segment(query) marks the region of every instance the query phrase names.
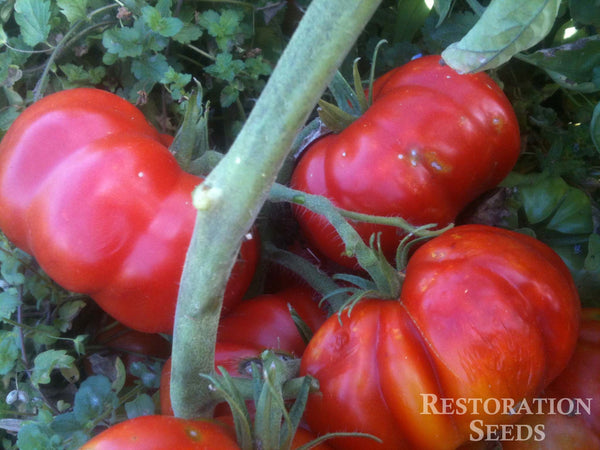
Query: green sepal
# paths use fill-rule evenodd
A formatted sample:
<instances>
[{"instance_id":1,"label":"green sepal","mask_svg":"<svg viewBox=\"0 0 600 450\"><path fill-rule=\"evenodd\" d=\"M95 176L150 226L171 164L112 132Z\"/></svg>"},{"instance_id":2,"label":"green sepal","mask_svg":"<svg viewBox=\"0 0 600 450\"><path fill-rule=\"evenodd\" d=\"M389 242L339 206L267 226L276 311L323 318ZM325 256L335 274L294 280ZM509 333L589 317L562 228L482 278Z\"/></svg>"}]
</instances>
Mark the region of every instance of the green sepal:
<instances>
[{"instance_id":1,"label":"green sepal","mask_svg":"<svg viewBox=\"0 0 600 450\"><path fill-rule=\"evenodd\" d=\"M324 100L318 102L319 106L318 113L321 120L326 127L335 133L341 132L357 119L357 116L356 116L344 111L337 106Z\"/></svg>"}]
</instances>

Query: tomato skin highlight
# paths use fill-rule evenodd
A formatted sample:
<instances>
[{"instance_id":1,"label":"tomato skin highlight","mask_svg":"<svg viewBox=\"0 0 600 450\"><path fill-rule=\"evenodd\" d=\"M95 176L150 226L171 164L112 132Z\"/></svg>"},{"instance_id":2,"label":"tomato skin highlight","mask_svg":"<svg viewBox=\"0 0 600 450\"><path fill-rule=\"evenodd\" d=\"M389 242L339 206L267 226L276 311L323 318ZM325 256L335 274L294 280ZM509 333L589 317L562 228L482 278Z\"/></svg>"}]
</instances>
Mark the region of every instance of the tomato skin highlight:
<instances>
[{"instance_id":1,"label":"tomato skin highlight","mask_svg":"<svg viewBox=\"0 0 600 450\"><path fill-rule=\"evenodd\" d=\"M98 434L84 445L80 450L163 450L167 449L188 450L238 450L234 431L213 420L187 420L170 416L158 415L142 416L119 423Z\"/></svg>"},{"instance_id":2,"label":"tomato skin highlight","mask_svg":"<svg viewBox=\"0 0 600 450\"><path fill-rule=\"evenodd\" d=\"M419 58L384 75L373 84L373 104L365 113L340 133L327 135L313 142L301 157L292 175L291 187L305 192L326 196L340 208L373 215L402 217L414 226L435 223L441 228L454 221L458 213L482 193L496 186L512 169L520 153L520 134L516 116L509 101L491 78L484 73L459 75L449 67L441 64L439 55ZM299 206L295 206L296 217L311 245L327 257L347 267L355 267L357 261L344 255L343 243L325 219ZM366 243L372 234L381 232L381 243L387 257L392 258L402 235L396 228L363 223L353 224Z\"/></svg>"},{"instance_id":3,"label":"tomato skin highlight","mask_svg":"<svg viewBox=\"0 0 600 450\"><path fill-rule=\"evenodd\" d=\"M144 332L172 332L178 286L196 215L191 199L192 190L203 180L182 170L166 146L172 139L157 132L138 109L122 98L99 89L77 88L49 95L26 109L13 124L0 143L0 228L15 245L34 256L51 278L68 290L90 295L107 313L126 326ZM253 276L259 253L258 240L255 236L242 244L239 260L233 270L224 300L225 311L241 300Z\"/></svg>"},{"instance_id":4,"label":"tomato skin highlight","mask_svg":"<svg viewBox=\"0 0 600 450\"><path fill-rule=\"evenodd\" d=\"M311 429L319 434L335 431L361 431L383 438L384 445L356 439L333 439L330 446L346 449L410 448L429 449L454 449L469 439L471 420L480 419L485 423L515 423L520 416L488 414L480 407L477 414L459 414L457 404L451 414L439 414L444 408L441 399L514 399L514 403L539 395L565 367L574 350L579 327L580 303L575 286L568 270L558 255L542 243L526 235L482 225L464 225L450 230L420 247L410 259L399 300L365 300L354 306L349 317L346 312L328 319L311 340L302 358L301 375L311 374L320 382L321 393L310 396L305 417Z\"/></svg>"}]
</instances>

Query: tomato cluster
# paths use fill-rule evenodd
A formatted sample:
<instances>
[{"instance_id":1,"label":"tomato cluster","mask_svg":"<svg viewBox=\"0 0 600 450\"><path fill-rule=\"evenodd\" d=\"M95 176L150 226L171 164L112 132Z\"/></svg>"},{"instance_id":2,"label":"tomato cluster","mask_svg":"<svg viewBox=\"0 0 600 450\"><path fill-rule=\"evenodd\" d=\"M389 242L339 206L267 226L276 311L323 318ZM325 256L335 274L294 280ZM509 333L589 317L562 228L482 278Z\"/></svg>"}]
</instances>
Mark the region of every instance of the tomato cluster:
<instances>
[{"instance_id":1,"label":"tomato cluster","mask_svg":"<svg viewBox=\"0 0 600 450\"><path fill-rule=\"evenodd\" d=\"M235 377L248 377L247 366L266 348L301 358L300 374L317 378L320 390L310 395L302 424L318 435L334 432L361 432L377 437L380 441L354 436L335 437L327 444L336 449L455 449L468 442L476 429L503 430L525 425L520 416L484 407L495 402L515 406L540 396L559 397L597 396L598 323L581 325L580 300L569 271L559 256L542 242L524 234L488 226L471 224L454 227L417 248L401 272L402 291L392 299L371 295L327 318L313 290L300 284L242 301L259 259L256 234L242 243L240 254L227 287L216 347L215 366L223 366ZM171 332L179 279L195 216L190 194L202 179L184 172L167 149L172 139L155 131L135 107L111 94L92 89L76 89L51 95L24 111L0 143L0 229L18 246L33 255L48 274L67 289L89 294L106 312L127 326L143 332ZM295 189L328 197L336 207L371 215L401 217L414 225L448 226L473 199L498 184L512 169L520 153L519 127L510 103L492 79L484 74L460 75L442 63L439 56L422 57L381 77L373 84L371 107L340 133L329 133L313 142L301 156L290 182ZM160 390L162 415L137 418L112 427L89 442L84 448L237 448L232 428L222 422L181 420L170 416L170 361L166 361ZM294 206L295 217L312 251L351 270L357 268L332 226L321 216L302 206ZM391 261L404 234L393 227L352 221L352 225L365 241L377 234L384 255ZM578 423L597 439L599 432L597 409ZM289 311L293 309L313 334L307 345ZM547 428L574 427L550 421Z\"/></svg>"}]
</instances>

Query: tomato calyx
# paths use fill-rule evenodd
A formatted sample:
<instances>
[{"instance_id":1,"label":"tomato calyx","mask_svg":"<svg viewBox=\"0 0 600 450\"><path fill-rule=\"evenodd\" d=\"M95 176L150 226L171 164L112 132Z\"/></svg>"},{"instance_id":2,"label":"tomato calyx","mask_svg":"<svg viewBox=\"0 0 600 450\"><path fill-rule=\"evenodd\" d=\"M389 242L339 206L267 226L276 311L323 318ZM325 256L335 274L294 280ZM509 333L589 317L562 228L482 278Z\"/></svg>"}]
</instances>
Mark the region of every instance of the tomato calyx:
<instances>
[{"instance_id":1,"label":"tomato calyx","mask_svg":"<svg viewBox=\"0 0 600 450\"><path fill-rule=\"evenodd\" d=\"M321 120L326 127L334 133L338 133L342 131L363 114L365 113L372 103L372 99L373 85L375 77L375 69L378 51L381 46L388 42L385 40L380 40L374 49L368 82L368 88L365 92L360 74L358 68L358 62L360 58L355 59L353 65L353 88L338 71L329 86L329 89L337 104L330 103L322 99L318 102L318 113Z\"/></svg>"},{"instance_id":2,"label":"tomato calyx","mask_svg":"<svg viewBox=\"0 0 600 450\"><path fill-rule=\"evenodd\" d=\"M258 359L249 361L249 371L253 379L232 378L223 367L218 367L223 375L217 376L204 374L210 383L209 388L228 403L232 412L238 443L242 449L251 449L258 448L267 449L290 448L292 440L300 423L309 393L318 390L318 381L311 376L298 377L299 367L299 360L270 351L264 351ZM253 420L245 401L247 399L255 400L256 414ZM288 399L296 399L288 411L285 405Z\"/></svg>"},{"instance_id":3,"label":"tomato calyx","mask_svg":"<svg viewBox=\"0 0 600 450\"><path fill-rule=\"evenodd\" d=\"M361 298L365 295L362 291L366 290L369 296L375 296L379 298L397 299L400 294L402 265L395 267L388 262L381 249L377 235L371 236L370 243L366 244L348 220L368 222L396 226L405 232L406 236L400 244L397 260L403 265L407 257L409 245L413 245L412 240L428 239L439 235L453 227L453 223L441 229L434 229L438 224L429 224L418 227L411 225L400 217L383 217L353 212L335 207L330 200L324 197L295 190L275 183L270 192L270 201L278 202L283 201L298 204L317 214L324 216L335 229L345 244L345 254L350 257L355 257L359 265L369 276L372 282L366 285L360 281L359 291L351 291L352 298ZM331 295L338 295L349 288L342 288L334 291Z\"/></svg>"},{"instance_id":4,"label":"tomato calyx","mask_svg":"<svg viewBox=\"0 0 600 450\"><path fill-rule=\"evenodd\" d=\"M318 391L319 387L318 381L309 375L299 377L300 360L271 350L266 350L259 357L248 360L248 372L253 379L232 378L223 367L219 367L222 376L202 375L210 381L209 389L229 403L231 411L238 444L242 450L252 450L257 449L268 450L291 449L294 437L299 429L309 395ZM329 433L318 437L299 448L311 448L333 437L348 436L368 438L381 442L377 437L365 433ZM255 411L253 418L249 411L246 400L253 400Z\"/></svg>"},{"instance_id":5,"label":"tomato calyx","mask_svg":"<svg viewBox=\"0 0 600 450\"><path fill-rule=\"evenodd\" d=\"M208 123L209 117L210 103L208 100L203 106L202 89L198 83L197 90L192 93L187 101L183 121L175 136L173 141L169 147L170 152L174 155L181 168L187 172L197 176L206 176L218 163L223 157L222 153L211 148L208 137L209 136Z\"/></svg>"}]
</instances>

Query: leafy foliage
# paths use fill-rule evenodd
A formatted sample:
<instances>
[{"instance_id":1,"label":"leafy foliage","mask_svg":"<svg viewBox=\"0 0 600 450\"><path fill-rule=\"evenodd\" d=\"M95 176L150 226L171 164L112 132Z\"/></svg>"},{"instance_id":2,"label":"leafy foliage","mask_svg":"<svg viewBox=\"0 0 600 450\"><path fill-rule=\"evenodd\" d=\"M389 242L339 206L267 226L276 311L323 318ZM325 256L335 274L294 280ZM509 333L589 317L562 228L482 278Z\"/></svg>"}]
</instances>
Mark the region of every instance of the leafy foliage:
<instances>
[{"instance_id":1,"label":"leafy foliage","mask_svg":"<svg viewBox=\"0 0 600 450\"><path fill-rule=\"evenodd\" d=\"M360 57L361 73L367 73L373 63L376 76L421 54L439 54L453 44L472 56L474 52L500 50L485 57L487 63L500 54L504 63L489 70L509 96L519 117L523 138L523 154L512 176L502 185L502 195L483 197L462 220L482 221L533 234L553 247L570 266L585 304L596 304L600 285L600 98L599 45L600 6L587 0L527 3L556 7L551 14L531 16L530 24L542 21L526 42L512 35L501 41L484 41L490 30L477 22L496 3L524 7L519 0L489 2L436 0L430 12L422 0L384 0L340 71L351 80L353 59ZM117 2L105 0L0 0L0 137L28 104L50 92L78 86L100 86L139 104L160 130L173 133L183 119L184 109L194 89L200 84L207 107L211 146L225 150L242 125L309 1L220 1L125 0ZM101 361L100 374L86 374L85 360L104 349L91 341L90 325L97 311L88 299L63 290L42 273L32 258L14 247L0 234L0 440L2 448L77 448L98 430L122 419L155 412L157 379L162 361L141 362L126 370L120 358ZM375 61L374 50L382 38L386 40ZM126 374L134 378L133 384L126 383ZM500 25L500 31L508 33L508 25Z\"/></svg>"}]
</instances>

